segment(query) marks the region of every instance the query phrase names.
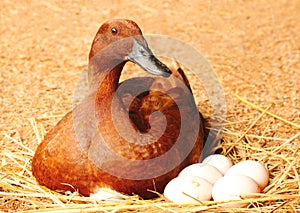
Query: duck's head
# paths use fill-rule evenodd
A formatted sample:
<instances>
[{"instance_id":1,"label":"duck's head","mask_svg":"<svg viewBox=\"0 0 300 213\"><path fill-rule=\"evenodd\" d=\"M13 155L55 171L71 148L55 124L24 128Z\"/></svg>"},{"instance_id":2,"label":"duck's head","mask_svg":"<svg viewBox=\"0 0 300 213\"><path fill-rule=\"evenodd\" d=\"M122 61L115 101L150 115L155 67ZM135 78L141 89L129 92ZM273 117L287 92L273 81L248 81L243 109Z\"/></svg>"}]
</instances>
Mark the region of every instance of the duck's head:
<instances>
[{"instance_id":1,"label":"duck's head","mask_svg":"<svg viewBox=\"0 0 300 213\"><path fill-rule=\"evenodd\" d=\"M145 39L142 34L142 32L136 23L130 20L120 19L115 19L106 22L100 27L93 41L89 56L90 60L100 52L104 53L109 55L110 60L121 61L131 61L137 64L141 67L146 71L152 74L157 75L168 77L171 73L170 69L164 64L155 57L149 47Z\"/></svg>"}]
</instances>

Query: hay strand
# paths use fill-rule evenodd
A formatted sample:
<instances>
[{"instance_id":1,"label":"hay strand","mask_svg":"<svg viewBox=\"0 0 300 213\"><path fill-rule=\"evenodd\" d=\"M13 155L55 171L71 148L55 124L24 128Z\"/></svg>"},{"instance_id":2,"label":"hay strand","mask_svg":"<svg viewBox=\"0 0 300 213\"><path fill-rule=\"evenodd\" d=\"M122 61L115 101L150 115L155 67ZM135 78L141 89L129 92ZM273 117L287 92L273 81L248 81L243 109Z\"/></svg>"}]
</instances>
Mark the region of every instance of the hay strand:
<instances>
[{"instance_id":1,"label":"hay strand","mask_svg":"<svg viewBox=\"0 0 300 213\"><path fill-rule=\"evenodd\" d=\"M277 119L293 126L299 129L300 127L300 125L297 124L293 122L287 120L279 116L268 111L266 112L265 113ZM262 112L264 111L264 109L258 106L244 98L240 97L239 95L235 94L236 99L237 98L248 105Z\"/></svg>"}]
</instances>

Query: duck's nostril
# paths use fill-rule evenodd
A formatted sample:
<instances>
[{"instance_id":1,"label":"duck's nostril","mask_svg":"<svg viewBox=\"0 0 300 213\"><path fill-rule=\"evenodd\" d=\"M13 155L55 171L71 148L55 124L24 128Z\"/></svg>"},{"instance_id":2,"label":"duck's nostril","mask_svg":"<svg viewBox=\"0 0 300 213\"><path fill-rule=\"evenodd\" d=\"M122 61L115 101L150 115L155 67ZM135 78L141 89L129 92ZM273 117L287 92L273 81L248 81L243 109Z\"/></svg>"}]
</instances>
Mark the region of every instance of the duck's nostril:
<instances>
[{"instance_id":1,"label":"duck's nostril","mask_svg":"<svg viewBox=\"0 0 300 213\"><path fill-rule=\"evenodd\" d=\"M141 48L140 52L142 56L146 56L146 52L142 49Z\"/></svg>"}]
</instances>

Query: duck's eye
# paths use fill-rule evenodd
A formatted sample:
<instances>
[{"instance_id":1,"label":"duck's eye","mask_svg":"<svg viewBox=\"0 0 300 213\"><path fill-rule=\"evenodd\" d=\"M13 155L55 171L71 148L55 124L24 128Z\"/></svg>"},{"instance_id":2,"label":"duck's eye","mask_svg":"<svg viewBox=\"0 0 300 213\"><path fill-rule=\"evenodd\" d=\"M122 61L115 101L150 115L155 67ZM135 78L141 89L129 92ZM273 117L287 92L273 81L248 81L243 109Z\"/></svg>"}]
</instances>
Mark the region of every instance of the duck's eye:
<instances>
[{"instance_id":1,"label":"duck's eye","mask_svg":"<svg viewBox=\"0 0 300 213\"><path fill-rule=\"evenodd\" d=\"M112 27L114 28L111 28L111 31L113 35L117 34L117 32L118 32L116 28Z\"/></svg>"}]
</instances>

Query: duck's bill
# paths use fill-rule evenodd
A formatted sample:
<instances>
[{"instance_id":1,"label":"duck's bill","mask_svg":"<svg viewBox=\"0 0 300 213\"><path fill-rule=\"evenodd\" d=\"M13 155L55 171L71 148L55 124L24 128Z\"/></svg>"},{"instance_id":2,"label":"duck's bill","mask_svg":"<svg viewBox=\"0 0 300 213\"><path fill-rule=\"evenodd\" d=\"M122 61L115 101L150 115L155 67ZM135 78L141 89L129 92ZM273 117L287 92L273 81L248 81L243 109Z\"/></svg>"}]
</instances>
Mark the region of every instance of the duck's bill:
<instances>
[{"instance_id":1,"label":"duck's bill","mask_svg":"<svg viewBox=\"0 0 300 213\"><path fill-rule=\"evenodd\" d=\"M134 44L131 52L127 55L126 59L131 61L137 64L146 71L154 75L157 75L167 77L171 75L171 70L164 64L155 57L145 41L145 45L140 43L135 39L134 40Z\"/></svg>"}]
</instances>

